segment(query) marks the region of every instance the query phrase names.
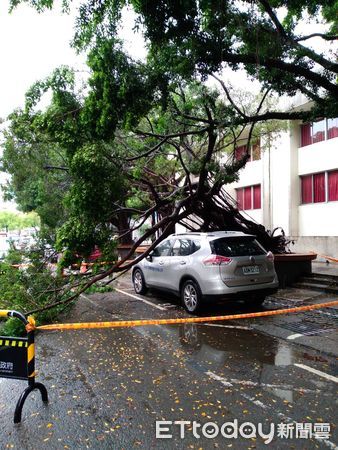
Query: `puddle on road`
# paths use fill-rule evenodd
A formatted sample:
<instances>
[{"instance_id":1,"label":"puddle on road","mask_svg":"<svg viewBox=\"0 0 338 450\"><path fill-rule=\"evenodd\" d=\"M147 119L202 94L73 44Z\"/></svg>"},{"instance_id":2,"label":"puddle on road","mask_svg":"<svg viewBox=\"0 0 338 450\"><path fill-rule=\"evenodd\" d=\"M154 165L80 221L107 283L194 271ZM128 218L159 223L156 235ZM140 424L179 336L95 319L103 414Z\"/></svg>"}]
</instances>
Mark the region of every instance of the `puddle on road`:
<instances>
[{"instance_id":1,"label":"puddle on road","mask_svg":"<svg viewBox=\"0 0 338 450\"><path fill-rule=\"evenodd\" d=\"M263 390L287 402L295 402L306 394L318 396L327 384L320 379L313 379L295 367L290 367L297 362L305 362L330 363L325 357L312 356L309 351L305 352L297 351L288 343L260 333L250 329L236 328L236 324L227 322L224 327L199 324L185 324L174 326L159 326L155 329L150 327L138 332L149 338L149 344L156 338L158 347L168 350L168 354L179 351L181 357L189 367L206 375L213 372L232 388L239 389L249 388ZM235 328L226 328L230 326Z\"/></svg>"},{"instance_id":2,"label":"puddle on road","mask_svg":"<svg viewBox=\"0 0 338 450\"><path fill-rule=\"evenodd\" d=\"M198 359L202 359L208 362L208 359L226 363L231 359L239 361L242 360L249 364L265 364L273 366L276 365L280 366L293 364L294 359L293 354L293 350L287 346L281 346L277 340L249 329L223 328L221 326L215 327L196 324L184 324L178 327L178 332L179 344L191 355Z\"/></svg>"}]
</instances>

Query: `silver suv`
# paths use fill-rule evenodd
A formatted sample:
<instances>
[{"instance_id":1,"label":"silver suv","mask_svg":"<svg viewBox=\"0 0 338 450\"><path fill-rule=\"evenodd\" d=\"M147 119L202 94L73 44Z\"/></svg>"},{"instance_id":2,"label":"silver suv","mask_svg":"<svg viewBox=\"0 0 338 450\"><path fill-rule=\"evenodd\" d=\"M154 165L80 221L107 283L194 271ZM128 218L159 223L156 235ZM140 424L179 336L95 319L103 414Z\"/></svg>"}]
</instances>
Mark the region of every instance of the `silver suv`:
<instances>
[{"instance_id":1,"label":"silver suv","mask_svg":"<svg viewBox=\"0 0 338 450\"><path fill-rule=\"evenodd\" d=\"M268 252L256 241L255 236L233 231L218 231L216 232L200 233L194 232L171 235L157 246L150 254L133 268L132 277L134 287L136 294L145 294L148 288L153 288L168 291L181 296L182 304L189 313L197 313L208 300L236 297L256 305L264 302L266 295L275 292L278 286L278 281L274 267L274 258L272 252Z\"/></svg>"}]
</instances>

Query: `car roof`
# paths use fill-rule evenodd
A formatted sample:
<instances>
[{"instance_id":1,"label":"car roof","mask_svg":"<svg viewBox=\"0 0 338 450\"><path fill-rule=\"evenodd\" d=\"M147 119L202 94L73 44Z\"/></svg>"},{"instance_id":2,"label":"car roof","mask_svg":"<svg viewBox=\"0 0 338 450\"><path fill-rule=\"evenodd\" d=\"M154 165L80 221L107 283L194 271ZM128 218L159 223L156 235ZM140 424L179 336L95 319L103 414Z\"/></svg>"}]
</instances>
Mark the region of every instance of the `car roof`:
<instances>
[{"instance_id":1,"label":"car roof","mask_svg":"<svg viewBox=\"0 0 338 450\"><path fill-rule=\"evenodd\" d=\"M179 233L175 233L169 236L169 238L176 237L189 237L193 238L200 237L210 238L211 240L216 239L222 237L241 237L248 236L255 237L255 235L248 234L238 231L216 231L212 232L191 232Z\"/></svg>"}]
</instances>

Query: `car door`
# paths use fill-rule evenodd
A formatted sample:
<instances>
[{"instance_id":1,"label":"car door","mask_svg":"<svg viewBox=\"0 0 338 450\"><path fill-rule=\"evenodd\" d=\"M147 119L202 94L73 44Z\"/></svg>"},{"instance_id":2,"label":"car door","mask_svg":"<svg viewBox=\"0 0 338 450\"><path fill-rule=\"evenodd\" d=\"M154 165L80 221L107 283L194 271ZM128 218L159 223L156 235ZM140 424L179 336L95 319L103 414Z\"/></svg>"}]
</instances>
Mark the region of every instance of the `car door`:
<instances>
[{"instance_id":1,"label":"car door","mask_svg":"<svg viewBox=\"0 0 338 450\"><path fill-rule=\"evenodd\" d=\"M166 281L172 290L179 291L179 286L181 278L184 274L189 273L189 269L191 261L190 255L194 252L194 244L191 239L183 238L179 238L173 242L170 260L168 261L166 271Z\"/></svg>"},{"instance_id":2,"label":"car door","mask_svg":"<svg viewBox=\"0 0 338 450\"><path fill-rule=\"evenodd\" d=\"M172 239L167 239L158 245L151 254L151 258L148 258L144 266L144 272L145 278L147 285L160 288L165 288L167 285L166 278L167 274L167 270L169 263L172 245Z\"/></svg>"}]
</instances>

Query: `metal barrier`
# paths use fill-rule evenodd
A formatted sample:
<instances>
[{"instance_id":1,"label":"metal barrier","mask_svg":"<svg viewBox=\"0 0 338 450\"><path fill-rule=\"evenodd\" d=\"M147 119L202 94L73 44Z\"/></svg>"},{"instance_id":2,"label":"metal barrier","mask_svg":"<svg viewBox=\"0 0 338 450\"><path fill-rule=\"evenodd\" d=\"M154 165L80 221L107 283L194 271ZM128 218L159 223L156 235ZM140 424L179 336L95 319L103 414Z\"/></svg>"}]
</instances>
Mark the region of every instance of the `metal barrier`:
<instances>
[{"instance_id":1,"label":"metal barrier","mask_svg":"<svg viewBox=\"0 0 338 450\"><path fill-rule=\"evenodd\" d=\"M14 337L0 336L0 377L7 378L24 380L28 380L28 386L21 395L16 406L14 416L14 423L21 423L22 410L26 399L30 393L36 389L40 391L43 402L48 403L48 395L46 387L41 383L35 381L35 348L34 339L35 321L30 315L27 319L22 313L11 310L0 310L0 317L5 318L13 317L22 321L26 328L27 334L27 338L18 338Z\"/></svg>"}]
</instances>

